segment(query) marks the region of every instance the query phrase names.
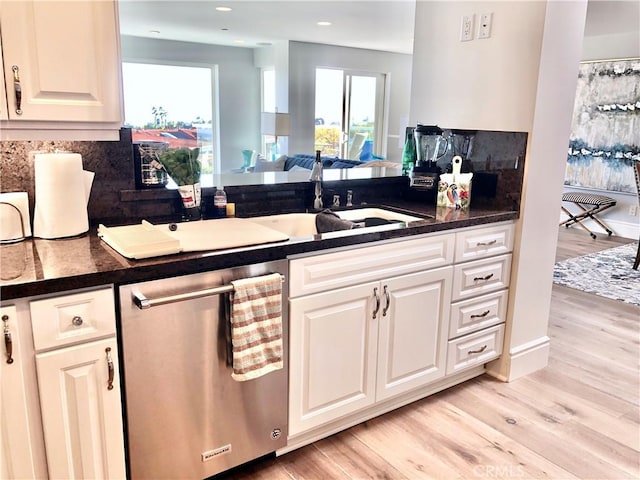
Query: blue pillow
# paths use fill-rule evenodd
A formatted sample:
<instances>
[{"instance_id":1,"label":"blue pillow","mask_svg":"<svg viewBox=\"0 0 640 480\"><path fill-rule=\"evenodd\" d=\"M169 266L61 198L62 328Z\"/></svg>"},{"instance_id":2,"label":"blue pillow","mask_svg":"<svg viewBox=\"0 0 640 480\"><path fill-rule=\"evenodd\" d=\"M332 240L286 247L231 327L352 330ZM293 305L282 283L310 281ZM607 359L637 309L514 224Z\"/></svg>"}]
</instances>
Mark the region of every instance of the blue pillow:
<instances>
[{"instance_id":1,"label":"blue pillow","mask_svg":"<svg viewBox=\"0 0 640 480\"><path fill-rule=\"evenodd\" d=\"M341 159L337 159L331 166L331 168L351 168L357 165L364 163L356 160Z\"/></svg>"}]
</instances>

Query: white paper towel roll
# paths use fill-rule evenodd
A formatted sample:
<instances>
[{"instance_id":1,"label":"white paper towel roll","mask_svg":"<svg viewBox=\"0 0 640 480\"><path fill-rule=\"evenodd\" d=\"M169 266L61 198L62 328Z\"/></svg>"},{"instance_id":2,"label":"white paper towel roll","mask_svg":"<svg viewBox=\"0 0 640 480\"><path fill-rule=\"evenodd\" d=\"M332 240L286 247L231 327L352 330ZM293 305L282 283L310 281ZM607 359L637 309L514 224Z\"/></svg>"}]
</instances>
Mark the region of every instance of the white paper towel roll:
<instances>
[{"instance_id":1,"label":"white paper towel roll","mask_svg":"<svg viewBox=\"0 0 640 480\"><path fill-rule=\"evenodd\" d=\"M74 236L87 232L89 228L87 210L89 191L85 191L85 172L83 172L81 155L73 153L50 153L48 154L36 154L34 158L35 190L34 236L47 239L53 239Z\"/></svg>"}]
</instances>

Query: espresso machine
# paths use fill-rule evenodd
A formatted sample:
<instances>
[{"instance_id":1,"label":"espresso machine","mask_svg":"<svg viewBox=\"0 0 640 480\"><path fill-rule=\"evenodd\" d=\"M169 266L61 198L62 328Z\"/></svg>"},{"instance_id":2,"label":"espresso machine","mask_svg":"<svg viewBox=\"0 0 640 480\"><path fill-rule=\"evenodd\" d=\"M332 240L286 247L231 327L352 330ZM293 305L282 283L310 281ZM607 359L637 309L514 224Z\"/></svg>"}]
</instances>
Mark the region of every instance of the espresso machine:
<instances>
[{"instance_id":1,"label":"espresso machine","mask_svg":"<svg viewBox=\"0 0 640 480\"><path fill-rule=\"evenodd\" d=\"M447 153L449 143L448 139L443 136L443 130L437 126L429 126L418 124L414 130L415 143L416 147L416 163L411 172L410 177L410 186L411 196L415 198L417 197L426 202L433 202L435 205L439 177L442 172L441 168L437 165L437 161Z\"/></svg>"}]
</instances>

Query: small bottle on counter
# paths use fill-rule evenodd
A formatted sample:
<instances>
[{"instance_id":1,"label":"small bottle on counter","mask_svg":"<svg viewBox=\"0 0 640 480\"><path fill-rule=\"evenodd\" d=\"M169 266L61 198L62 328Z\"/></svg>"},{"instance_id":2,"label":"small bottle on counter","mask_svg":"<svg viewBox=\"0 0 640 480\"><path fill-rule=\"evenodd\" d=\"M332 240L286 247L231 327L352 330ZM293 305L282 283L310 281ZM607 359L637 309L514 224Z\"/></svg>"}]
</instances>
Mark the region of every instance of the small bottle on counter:
<instances>
[{"instance_id":1,"label":"small bottle on counter","mask_svg":"<svg viewBox=\"0 0 640 480\"><path fill-rule=\"evenodd\" d=\"M225 218L227 215L227 197L223 187L221 186L216 189L214 196L214 203L213 218Z\"/></svg>"}]
</instances>

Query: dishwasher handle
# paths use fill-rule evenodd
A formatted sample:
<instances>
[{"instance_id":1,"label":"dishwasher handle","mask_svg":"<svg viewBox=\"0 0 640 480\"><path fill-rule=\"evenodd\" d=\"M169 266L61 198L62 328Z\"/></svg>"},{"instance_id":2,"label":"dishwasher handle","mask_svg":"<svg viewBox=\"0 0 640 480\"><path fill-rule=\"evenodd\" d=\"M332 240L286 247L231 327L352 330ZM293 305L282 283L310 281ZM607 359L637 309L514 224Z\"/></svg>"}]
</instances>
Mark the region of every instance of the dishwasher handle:
<instances>
[{"instance_id":1,"label":"dishwasher handle","mask_svg":"<svg viewBox=\"0 0 640 480\"><path fill-rule=\"evenodd\" d=\"M161 297L151 299L147 298L144 294L138 291L132 291L132 300L137 307L142 310L161 305L200 298L207 296L216 295L233 292L234 288L233 285L229 284L211 288ZM282 281L286 281L284 275L281 275Z\"/></svg>"}]
</instances>

